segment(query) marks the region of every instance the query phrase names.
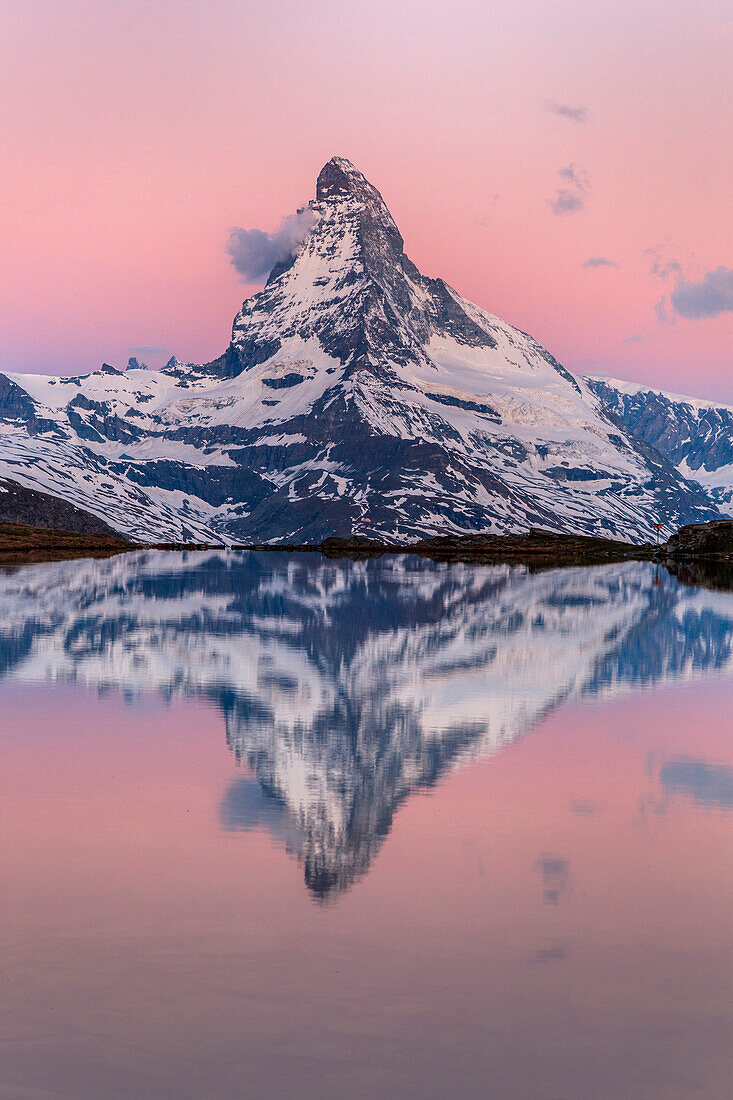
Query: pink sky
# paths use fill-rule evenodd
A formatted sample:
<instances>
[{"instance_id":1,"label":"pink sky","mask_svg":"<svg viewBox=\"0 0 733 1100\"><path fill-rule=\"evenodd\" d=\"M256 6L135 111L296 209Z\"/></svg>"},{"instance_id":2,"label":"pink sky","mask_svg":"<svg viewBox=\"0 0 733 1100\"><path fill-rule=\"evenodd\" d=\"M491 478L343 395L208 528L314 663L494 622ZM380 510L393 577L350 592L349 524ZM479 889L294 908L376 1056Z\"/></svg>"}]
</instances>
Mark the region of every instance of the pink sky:
<instances>
[{"instance_id":1,"label":"pink sky","mask_svg":"<svg viewBox=\"0 0 733 1100\"><path fill-rule=\"evenodd\" d=\"M426 274L441 275L466 296L536 336L573 371L611 374L733 402L732 312L662 324L653 307L674 288L650 273L650 249L662 246L693 284L715 269L733 267L731 73L733 69L733 25L726 0L613 0L602 7L583 0L554 4L532 0L400 1L277 0L267 4L236 0L6 0L0 11L2 140L0 227L0 370L84 373L106 360L122 366L132 353L157 366L170 355L202 362L225 349L235 309L254 288L241 285L224 249L232 225L269 230L312 195L317 172L330 155L346 155L381 189L402 231L409 255ZM548 204L562 184L557 172L571 163L591 181L581 209L558 217ZM587 108L586 122L574 121L548 110L548 102ZM619 266L582 267L590 257L606 257Z\"/></svg>"}]
</instances>

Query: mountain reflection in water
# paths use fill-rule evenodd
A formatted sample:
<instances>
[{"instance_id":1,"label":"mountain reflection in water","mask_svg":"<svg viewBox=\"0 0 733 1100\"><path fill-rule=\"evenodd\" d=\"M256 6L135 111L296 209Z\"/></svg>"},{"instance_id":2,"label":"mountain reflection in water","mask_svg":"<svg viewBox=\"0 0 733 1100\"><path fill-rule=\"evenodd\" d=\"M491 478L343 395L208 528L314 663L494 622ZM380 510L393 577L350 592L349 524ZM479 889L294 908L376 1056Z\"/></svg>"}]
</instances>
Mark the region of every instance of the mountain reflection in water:
<instances>
[{"instance_id":1,"label":"mountain reflection in water","mask_svg":"<svg viewBox=\"0 0 733 1100\"><path fill-rule=\"evenodd\" d=\"M447 770L519 738L560 702L729 668L733 643L733 593L684 585L645 562L531 573L523 566L444 565L409 556L354 562L276 553L170 553L145 551L105 560L36 565L1 575L0 673L5 680L75 682L99 689L202 696L214 702L225 716L227 743L251 776L237 779L223 795L220 819L225 830L264 828L302 863L307 886L319 900L335 896L367 871L389 830L398 806L411 792L434 785ZM659 777L667 796L688 795L706 805L731 808L731 779L692 759L664 763Z\"/></svg>"}]
</instances>

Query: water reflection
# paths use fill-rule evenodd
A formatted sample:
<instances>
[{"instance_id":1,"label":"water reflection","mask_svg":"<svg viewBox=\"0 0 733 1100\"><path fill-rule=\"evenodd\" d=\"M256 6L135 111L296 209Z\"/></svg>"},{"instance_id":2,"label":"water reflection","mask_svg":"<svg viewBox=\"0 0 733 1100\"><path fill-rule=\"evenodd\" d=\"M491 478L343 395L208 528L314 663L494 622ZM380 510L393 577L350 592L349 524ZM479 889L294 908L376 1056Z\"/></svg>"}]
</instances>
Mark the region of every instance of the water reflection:
<instances>
[{"instance_id":1,"label":"water reflection","mask_svg":"<svg viewBox=\"0 0 733 1100\"><path fill-rule=\"evenodd\" d=\"M198 695L211 699L225 716L227 744L249 773L226 790L219 810L225 830L266 829L301 862L308 887L317 898L333 897L366 872L389 831L398 806L412 792L434 784L449 769L519 738L561 701L730 668L733 645L733 594L685 585L641 562L531 574L525 567L445 565L410 557L361 562L328 561L317 555L143 552L107 560L36 565L0 576L0 673L5 679L71 681L99 689ZM667 761L658 774L665 793L728 809L733 801L730 771L702 761ZM561 856L542 855L538 863L545 901L556 905L572 881ZM599 812L593 803L578 803L573 810L583 817Z\"/></svg>"},{"instance_id":2,"label":"water reflection","mask_svg":"<svg viewBox=\"0 0 733 1100\"><path fill-rule=\"evenodd\" d=\"M690 798L699 806L728 810L733 809L733 768L727 765L711 762L704 759L681 758L670 760L662 764L659 770L659 780L665 794L669 797L680 795Z\"/></svg>"},{"instance_id":3,"label":"water reflection","mask_svg":"<svg viewBox=\"0 0 733 1100\"><path fill-rule=\"evenodd\" d=\"M566 858L553 854L543 853L538 860L537 869L541 875L543 896L545 904L557 906L560 901L561 897L569 891L571 883L570 870L570 863Z\"/></svg>"}]
</instances>

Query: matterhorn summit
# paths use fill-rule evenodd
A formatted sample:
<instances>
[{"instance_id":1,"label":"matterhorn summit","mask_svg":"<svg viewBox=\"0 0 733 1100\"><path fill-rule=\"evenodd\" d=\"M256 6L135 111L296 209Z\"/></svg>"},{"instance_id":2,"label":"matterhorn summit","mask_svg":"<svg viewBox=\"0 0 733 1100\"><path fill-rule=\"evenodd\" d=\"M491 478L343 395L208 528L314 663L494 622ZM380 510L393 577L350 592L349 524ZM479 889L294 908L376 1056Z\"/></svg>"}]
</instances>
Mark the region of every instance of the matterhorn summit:
<instances>
[{"instance_id":1,"label":"matterhorn summit","mask_svg":"<svg viewBox=\"0 0 733 1100\"><path fill-rule=\"evenodd\" d=\"M323 167L307 209L305 237L272 270L263 289L246 300L234 320L231 342L222 357L201 366L173 361L160 371L99 371L74 378L0 374L0 476L58 495L104 518L124 534L142 540L317 543L326 537L361 534L405 541L434 534L519 531L534 527L645 541L660 516L672 526L715 518L717 512L700 484L686 480L659 452L636 438L583 380L574 378L537 341L465 300L443 280L422 275L405 254L402 237L380 193L349 161L336 156Z\"/></svg>"}]
</instances>

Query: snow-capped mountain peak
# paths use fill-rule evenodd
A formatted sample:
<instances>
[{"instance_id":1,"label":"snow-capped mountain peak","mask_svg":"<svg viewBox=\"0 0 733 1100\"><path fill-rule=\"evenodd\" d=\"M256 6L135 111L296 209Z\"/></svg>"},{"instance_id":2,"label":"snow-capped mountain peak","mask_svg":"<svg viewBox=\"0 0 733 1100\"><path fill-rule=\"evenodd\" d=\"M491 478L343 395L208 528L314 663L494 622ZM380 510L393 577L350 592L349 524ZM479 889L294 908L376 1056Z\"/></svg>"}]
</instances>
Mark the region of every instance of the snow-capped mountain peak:
<instances>
[{"instance_id":1,"label":"snow-capped mountain peak","mask_svg":"<svg viewBox=\"0 0 733 1100\"><path fill-rule=\"evenodd\" d=\"M330 159L321 170L316 181L316 203L335 203L352 202L358 204L375 222L379 223L383 230L394 237L402 248L403 242L396 225L380 193L352 163L345 158L336 156Z\"/></svg>"},{"instance_id":2,"label":"snow-capped mountain peak","mask_svg":"<svg viewBox=\"0 0 733 1100\"><path fill-rule=\"evenodd\" d=\"M403 540L447 532L514 531L534 526L643 540L660 517L673 525L718 515L700 486L687 482L662 455L634 437L583 380L576 379L536 340L460 297L444 280L423 276L405 254L402 237L379 191L348 161L336 156L320 170L314 198L298 217L306 232L289 257L275 265L263 289L246 300L234 320L230 345L218 359L200 366L172 361L160 372L103 370L77 379L0 376L0 475L56 494L112 521L123 534L142 539L201 539L317 542L330 535L370 534Z\"/></svg>"}]
</instances>

